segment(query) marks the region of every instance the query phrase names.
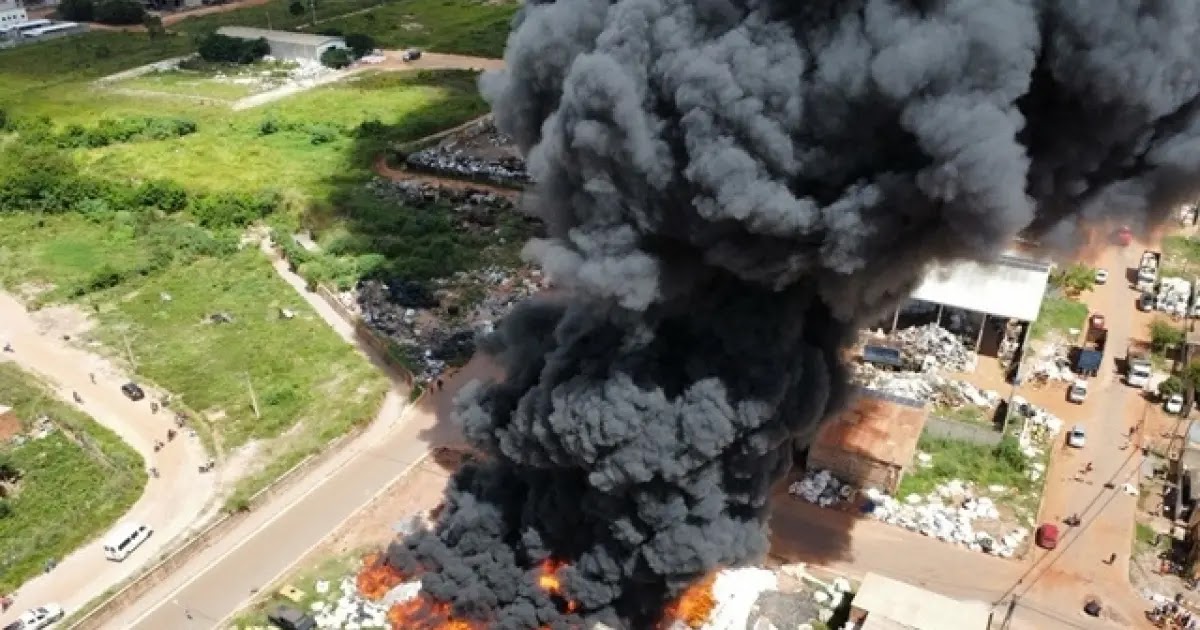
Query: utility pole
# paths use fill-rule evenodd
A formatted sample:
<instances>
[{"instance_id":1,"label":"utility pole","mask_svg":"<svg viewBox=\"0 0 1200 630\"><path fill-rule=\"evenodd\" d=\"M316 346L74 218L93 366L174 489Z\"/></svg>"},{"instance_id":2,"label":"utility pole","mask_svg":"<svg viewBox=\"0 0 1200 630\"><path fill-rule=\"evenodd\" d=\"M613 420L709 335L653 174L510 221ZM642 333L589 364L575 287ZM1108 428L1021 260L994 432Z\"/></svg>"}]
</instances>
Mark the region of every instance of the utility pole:
<instances>
[{"instance_id":1,"label":"utility pole","mask_svg":"<svg viewBox=\"0 0 1200 630\"><path fill-rule=\"evenodd\" d=\"M252 405L253 410L257 419L261 419L261 414L255 392L248 372L243 373L248 390Z\"/></svg>"},{"instance_id":2,"label":"utility pole","mask_svg":"<svg viewBox=\"0 0 1200 630\"><path fill-rule=\"evenodd\" d=\"M314 27L317 23L317 17L315 12L315 8L316 0L309 0L312 24Z\"/></svg>"},{"instance_id":3,"label":"utility pole","mask_svg":"<svg viewBox=\"0 0 1200 630\"><path fill-rule=\"evenodd\" d=\"M1014 594L1010 601L1003 621L1000 628L1004 629L1009 628L1010 623L1015 611L1016 605L1017 607L1018 596Z\"/></svg>"},{"instance_id":4,"label":"utility pole","mask_svg":"<svg viewBox=\"0 0 1200 630\"><path fill-rule=\"evenodd\" d=\"M269 8L266 11L266 15L268 30L273 30L271 23L271 20Z\"/></svg>"}]
</instances>

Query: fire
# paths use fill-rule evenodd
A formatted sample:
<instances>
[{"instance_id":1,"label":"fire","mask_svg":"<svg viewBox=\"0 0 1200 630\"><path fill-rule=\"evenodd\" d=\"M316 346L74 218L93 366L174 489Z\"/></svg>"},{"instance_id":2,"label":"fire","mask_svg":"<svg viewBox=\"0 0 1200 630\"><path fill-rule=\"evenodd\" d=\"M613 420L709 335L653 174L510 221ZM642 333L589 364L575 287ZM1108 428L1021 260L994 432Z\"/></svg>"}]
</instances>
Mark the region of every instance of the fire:
<instances>
[{"instance_id":1,"label":"fire","mask_svg":"<svg viewBox=\"0 0 1200 630\"><path fill-rule=\"evenodd\" d=\"M359 592L368 600L377 601L381 599L394 587L404 581L404 577L395 569L386 563L380 553L373 553L363 558L363 568L356 577L356 585Z\"/></svg>"},{"instance_id":2,"label":"fire","mask_svg":"<svg viewBox=\"0 0 1200 630\"><path fill-rule=\"evenodd\" d=\"M565 566L565 563L552 559L546 559L539 566L539 574L537 580L539 587L551 595L561 598L565 604L566 612L569 613L575 612L578 608L578 603L569 599L563 591L561 580L557 575L559 570Z\"/></svg>"},{"instance_id":3,"label":"fire","mask_svg":"<svg viewBox=\"0 0 1200 630\"><path fill-rule=\"evenodd\" d=\"M482 630L483 626L467 621L454 619L448 604L432 600L424 594L408 601L395 604L389 609L387 617L392 628L396 630Z\"/></svg>"},{"instance_id":4,"label":"fire","mask_svg":"<svg viewBox=\"0 0 1200 630\"><path fill-rule=\"evenodd\" d=\"M681 621L691 628L701 628L707 620L711 614L716 602L713 593L713 586L717 575L713 573L692 585L674 602L668 606L665 612L665 619Z\"/></svg>"}]
</instances>

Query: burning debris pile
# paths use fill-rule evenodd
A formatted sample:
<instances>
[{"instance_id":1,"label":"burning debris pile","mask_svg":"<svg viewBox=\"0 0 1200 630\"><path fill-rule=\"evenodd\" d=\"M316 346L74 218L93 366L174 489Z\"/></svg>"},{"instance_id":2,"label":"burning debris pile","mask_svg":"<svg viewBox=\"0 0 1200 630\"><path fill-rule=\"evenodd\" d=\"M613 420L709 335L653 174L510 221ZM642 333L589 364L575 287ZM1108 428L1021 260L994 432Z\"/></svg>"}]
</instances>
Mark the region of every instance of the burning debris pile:
<instances>
[{"instance_id":1,"label":"burning debris pile","mask_svg":"<svg viewBox=\"0 0 1200 630\"><path fill-rule=\"evenodd\" d=\"M977 356L971 348L967 347L959 336L931 322L927 325L907 328L896 331L891 338L898 344L907 362L922 366L924 371L941 370L955 372L970 372L974 370L977 362Z\"/></svg>"},{"instance_id":2,"label":"burning debris pile","mask_svg":"<svg viewBox=\"0 0 1200 630\"><path fill-rule=\"evenodd\" d=\"M847 399L848 379L840 358L856 330L896 305L935 262L994 257L1020 233L1046 244L1077 244L1079 221L1157 223L1200 188L1200 57L1191 53L1200 6L1192 0L1138 3L1026 0L659 2L560 2L527 3L510 35L504 70L480 81L501 130L515 139L536 184L523 201L546 224L548 237L529 244L525 254L555 280L556 292L516 307L481 344L506 378L462 390L457 410L466 438L484 457L453 475L437 525L389 546L387 563L423 583L413 630L456 624L500 630L562 629L602 622L618 628L653 628L688 587L719 568L753 564L768 550L764 524L770 487L788 471L794 451ZM540 588L541 566L554 560L560 595Z\"/></svg>"},{"instance_id":3,"label":"burning debris pile","mask_svg":"<svg viewBox=\"0 0 1200 630\"><path fill-rule=\"evenodd\" d=\"M436 380L448 367L462 365L475 353L475 336L492 332L494 323L503 317L517 304L544 288L544 278L539 270L528 268L514 270L490 267L469 272L459 272L448 278L435 280L428 286L424 283L396 279L391 281L367 280L360 282L354 294L349 300L339 296L340 301L354 303L364 322L395 343L408 357L411 364L418 367L414 375L418 381L426 383ZM463 301L464 294L473 293L481 296L477 302Z\"/></svg>"}]
</instances>

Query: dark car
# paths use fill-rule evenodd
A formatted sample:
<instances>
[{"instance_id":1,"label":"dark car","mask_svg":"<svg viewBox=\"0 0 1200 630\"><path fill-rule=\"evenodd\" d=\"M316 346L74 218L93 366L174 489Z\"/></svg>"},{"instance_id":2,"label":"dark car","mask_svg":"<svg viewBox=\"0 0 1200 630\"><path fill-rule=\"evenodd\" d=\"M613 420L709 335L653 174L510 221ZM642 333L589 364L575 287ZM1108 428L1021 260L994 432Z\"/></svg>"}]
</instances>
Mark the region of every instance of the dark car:
<instances>
[{"instance_id":1,"label":"dark car","mask_svg":"<svg viewBox=\"0 0 1200 630\"><path fill-rule=\"evenodd\" d=\"M1153 309L1154 303L1154 295L1148 292L1144 292L1139 295L1137 304L1137 308L1142 311L1149 311Z\"/></svg>"},{"instance_id":2,"label":"dark car","mask_svg":"<svg viewBox=\"0 0 1200 630\"><path fill-rule=\"evenodd\" d=\"M121 386L121 391L126 397L133 401L138 401L145 398L145 394L141 387L135 383L129 382Z\"/></svg>"},{"instance_id":3,"label":"dark car","mask_svg":"<svg viewBox=\"0 0 1200 630\"><path fill-rule=\"evenodd\" d=\"M268 614L268 621L282 630L313 630L317 628L316 620L304 613L300 610L290 606L280 605L271 610Z\"/></svg>"},{"instance_id":4,"label":"dark car","mask_svg":"<svg viewBox=\"0 0 1200 630\"><path fill-rule=\"evenodd\" d=\"M405 51L402 56L402 61L407 62L419 60L421 58L422 52L420 49L413 48Z\"/></svg>"}]
</instances>

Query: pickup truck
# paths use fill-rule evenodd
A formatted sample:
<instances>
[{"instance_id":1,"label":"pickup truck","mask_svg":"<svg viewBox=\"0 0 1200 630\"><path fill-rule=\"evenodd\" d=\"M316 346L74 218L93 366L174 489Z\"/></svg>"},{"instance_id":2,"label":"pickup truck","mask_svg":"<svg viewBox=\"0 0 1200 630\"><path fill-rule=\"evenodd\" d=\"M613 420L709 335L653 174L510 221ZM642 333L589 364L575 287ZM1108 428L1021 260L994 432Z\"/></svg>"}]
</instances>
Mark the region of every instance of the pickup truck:
<instances>
[{"instance_id":1,"label":"pickup truck","mask_svg":"<svg viewBox=\"0 0 1200 630\"><path fill-rule=\"evenodd\" d=\"M1089 318L1088 325L1081 344L1076 361L1075 370L1078 374L1086 376L1096 376L1102 364L1107 338L1107 330L1105 326L1105 320L1103 314L1095 313Z\"/></svg>"},{"instance_id":2,"label":"pickup truck","mask_svg":"<svg viewBox=\"0 0 1200 630\"><path fill-rule=\"evenodd\" d=\"M1151 376L1152 368L1149 358L1149 353L1143 348L1131 344L1127 350L1126 359L1127 366L1126 373L1126 383L1133 387L1144 388L1148 383Z\"/></svg>"}]
</instances>

